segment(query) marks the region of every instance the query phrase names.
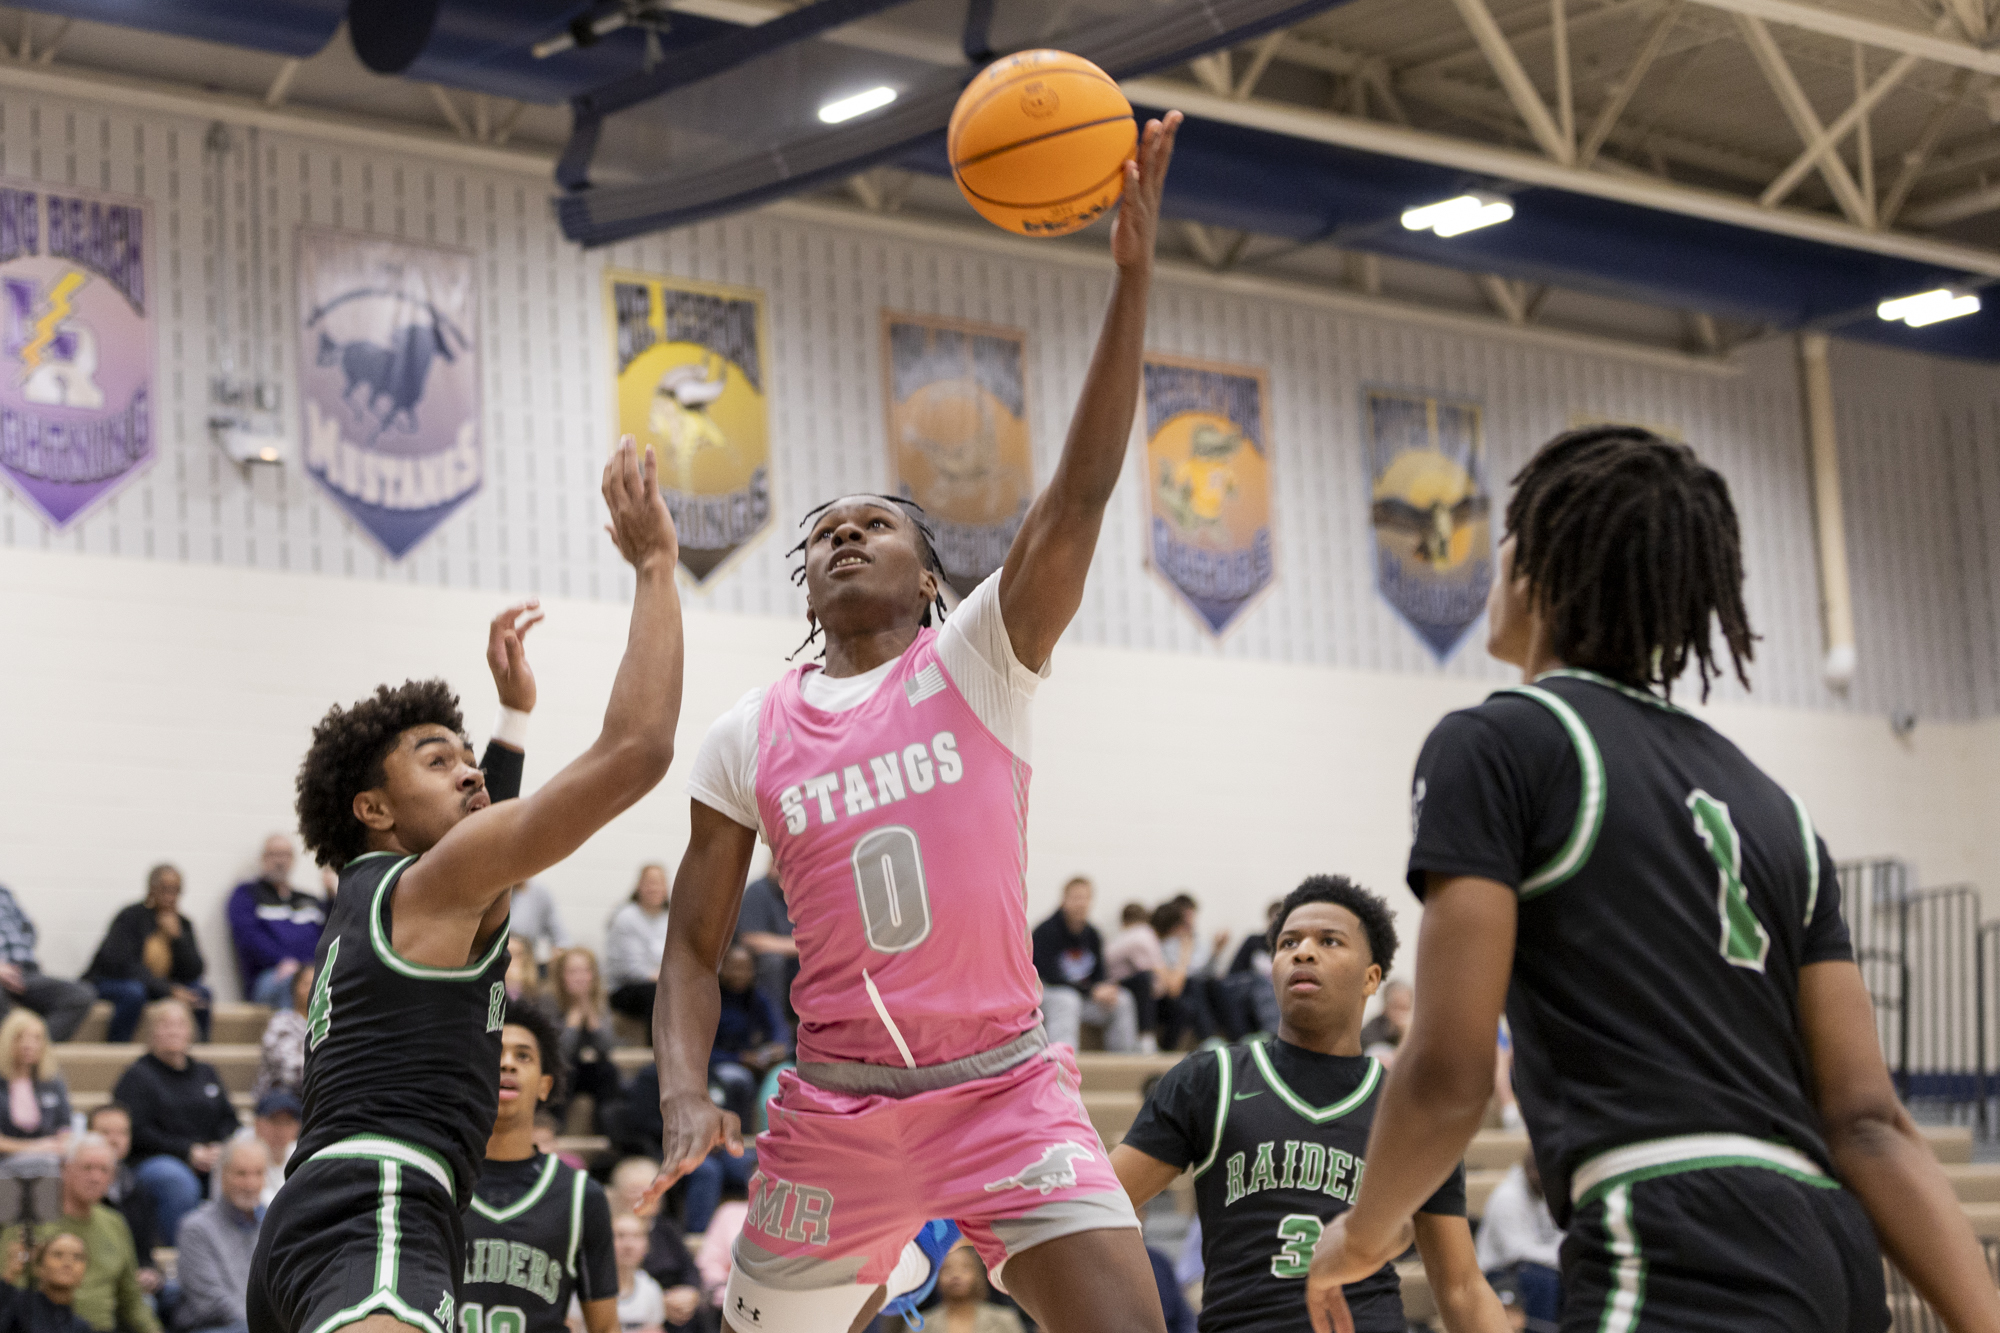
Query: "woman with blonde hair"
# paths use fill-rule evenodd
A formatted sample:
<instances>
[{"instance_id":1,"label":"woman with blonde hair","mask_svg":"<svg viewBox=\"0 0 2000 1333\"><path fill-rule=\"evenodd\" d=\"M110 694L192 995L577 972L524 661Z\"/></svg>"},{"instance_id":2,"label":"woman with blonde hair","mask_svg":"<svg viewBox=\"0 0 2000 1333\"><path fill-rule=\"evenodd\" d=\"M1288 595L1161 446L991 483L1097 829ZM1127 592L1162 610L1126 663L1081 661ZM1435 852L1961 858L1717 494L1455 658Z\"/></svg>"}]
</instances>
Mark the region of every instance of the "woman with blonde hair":
<instances>
[{"instance_id":1,"label":"woman with blonde hair","mask_svg":"<svg viewBox=\"0 0 2000 1333\"><path fill-rule=\"evenodd\" d=\"M586 947L576 946L559 950L551 960L546 988L546 1004L560 1029L559 1053L567 1075L562 1085L572 1096L581 1093L591 1096L596 1116L620 1097L620 1083L611 1055L616 1042L603 978L595 953Z\"/></svg>"},{"instance_id":2,"label":"woman with blonde hair","mask_svg":"<svg viewBox=\"0 0 2000 1333\"><path fill-rule=\"evenodd\" d=\"M0 1073L6 1081L6 1097L0 1104L0 1173L8 1176L55 1175L70 1138L71 1109L67 1087L53 1060L48 1030L41 1016L23 1007L15 1007L0 1024Z\"/></svg>"},{"instance_id":3,"label":"woman with blonde hair","mask_svg":"<svg viewBox=\"0 0 2000 1333\"><path fill-rule=\"evenodd\" d=\"M665 942L671 887L665 867L657 862L642 867L630 900L613 914L608 927L604 967L611 1009L644 1021L650 1026L658 975Z\"/></svg>"}]
</instances>

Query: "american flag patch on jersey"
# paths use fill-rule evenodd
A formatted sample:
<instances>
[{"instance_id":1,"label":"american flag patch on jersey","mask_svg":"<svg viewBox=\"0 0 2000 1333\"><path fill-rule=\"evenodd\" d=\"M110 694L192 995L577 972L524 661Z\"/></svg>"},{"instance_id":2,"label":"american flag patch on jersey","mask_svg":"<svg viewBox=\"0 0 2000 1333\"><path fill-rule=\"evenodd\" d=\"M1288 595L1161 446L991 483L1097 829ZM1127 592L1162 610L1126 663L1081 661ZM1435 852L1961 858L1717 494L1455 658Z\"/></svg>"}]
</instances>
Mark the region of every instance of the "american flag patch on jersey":
<instances>
[{"instance_id":1,"label":"american flag patch on jersey","mask_svg":"<svg viewBox=\"0 0 2000 1333\"><path fill-rule=\"evenodd\" d=\"M913 707L944 691L946 687L946 682L938 663L934 662L915 674L904 686L910 703Z\"/></svg>"}]
</instances>

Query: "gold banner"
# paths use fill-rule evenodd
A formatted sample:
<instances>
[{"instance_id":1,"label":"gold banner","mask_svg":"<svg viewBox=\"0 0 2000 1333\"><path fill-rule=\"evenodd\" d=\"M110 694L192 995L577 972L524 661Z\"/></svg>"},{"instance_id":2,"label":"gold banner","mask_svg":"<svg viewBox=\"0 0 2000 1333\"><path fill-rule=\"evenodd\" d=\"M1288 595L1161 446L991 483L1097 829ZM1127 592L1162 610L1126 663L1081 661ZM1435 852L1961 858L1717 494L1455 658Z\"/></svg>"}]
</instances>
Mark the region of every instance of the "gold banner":
<instances>
[{"instance_id":1,"label":"gold banner","mask_svg":"<svg viewBox=\"0 0 2000 1333\"><path fill-rule=\"evenodd\" d=\"M1364 391L1364 435L1368 460L1377 590L1442 663L1484 612L1494 565L1481 405L1430 393L1371 388Z\"/></svg>"},{"instance_id":2,"label":"gold banner","mask_svg":"<svg viewBox=\"0 0 2000 1333\"><path fill-rule=\"evenodd\" d=\"M700 585L770 525L770 448L767 403L769 369L763 295L760 291L620 270L606 270L605 285L615 363L617 429L658 450L660 485L678 529L681 563Z\"/></svg>"},{"instance_id":3,"label":"gold banner","mask_svg":"<svg viewBox=\"0 0 2000 1333\"><path fill-rule=\"evenodd\" d=\"M1147 355L1143 367L1149 514L1148 563L1198 615L1210 633L1219 636L1275 580L1266 374L1262 370L1203 361Z\"/></svg>"},{"instance_id":4,"label":"gold banner","mask_svg":"<svg viewBox=\"0 0 2000 1333\"><path fill-rule=\"evenodd\" d=\"M883 331L891 488L922 506L937 536L937 552L950 585L962 597L1001 567L1034 493L1033 466L1025 399L1025 336L1018 331L928 316L883 311Z\"/></svg>"}]
</instances>

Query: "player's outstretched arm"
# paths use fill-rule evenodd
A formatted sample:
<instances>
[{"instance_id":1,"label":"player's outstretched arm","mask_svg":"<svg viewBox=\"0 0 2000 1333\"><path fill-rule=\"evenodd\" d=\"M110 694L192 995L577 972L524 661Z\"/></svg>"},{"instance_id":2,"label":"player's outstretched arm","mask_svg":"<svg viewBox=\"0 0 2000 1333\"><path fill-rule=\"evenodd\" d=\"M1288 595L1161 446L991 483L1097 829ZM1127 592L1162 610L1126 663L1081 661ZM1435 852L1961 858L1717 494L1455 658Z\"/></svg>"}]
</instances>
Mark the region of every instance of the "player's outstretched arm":
<instances>
[{"instance_id":1,"label":"player's outstretched arm","mask_svg":"<svg viewBox=\"0 0 2000 1333\"><path fill-rule=\"evenodd\" d=\"M1873 1223L1883 1249L1953 1333L2000 1333L2000 1297L1953 1189L1930 1148L1898 1098L1880 1052L1872 1004L1857 965L1847 960L1811 963L1800 970L1799 996L1802 1030L1828 1147L1841 1180L1859 1197Z\"/></svg>"},{"instance_id":2,"label":"player's outstretched arm","mask_svg":"<svg viewBox=\"0 0 2000 1333\"><path fill-rule=\"evenodd\" d=\"M1122 468L1140 389L1140 369L1161 197L1181 114L1176 111L1146 125L1134 160L1125 164L1125 188L1112 233L1112 253L1118 267L1111 303L1061 456L1048 485L1032 503L1003 566L999 591L1003 618L1017 659L1032 670L1040 670L1079 606L1105 510Z\"/></svg>"},{"instance_id":3,"label":"player's outstretched arm","mask_svg":"<svg viewBox=\"0 0 2000 1333\"><path fill-rule=\"evenodd\" d=\"M1418 1213L1413 1217L1414 1237L1446 1333L1509 1333L1510 1328L1504 1308L1479 1267L1472 1233L1466 1217Z\"/></svg>"},{"instance_id":4,"label":"player's outstretched arm","mask_svg":"<svg viewBox=\"0 0 2000 1333\"><path fill-rule=\"evenodd\" d=\"M738 1157L744 1149L738 1117L719 1108L708 1097L708 1067L720 1010L718 973L722 955L733 939L757 834L696 799L691 802L691 837L675 880L674 897L657 985L652 1034L663 1118L662 1168L647 1196L649 1201L696 1167L719 1145Z\"/></svg>"},{"instance_id":5,"label":"player's outstretched arm","mask_svg":"<svg viewBox=\"0 0 2000 1333\"><path fill-rule=\"evenodd\" d=\"M1361 1190L1351 1210L1330 1220L1316 1249L1306 1291L1308 1313L1316 1333L1353 1331L1340 1287L1377 1271L1410 1244L1413 1215L1450 1175L1479 1126L1491 1098L1499 1021L1511 972L1518 900L1507 886L1485 878L1428 876L1418 950L1417 993L1423 997L1385 1085L1370 1135Z\"/></svg>"},{"instance_id":6,"label":"player's outstretched arm","mask_svg":"<svg viewBox=\"0 0 2000 1333\"><path fill-rule=\"evenodd\" d=\"M632 437L626 436L605 469L602 490L612 518L607 530L637 576L627 646L613 684L600 735L588 749L528 798L493 805L460 822L408 871L399 890L399 903L435 904L446 911L484 910L501 890L559 862L659 783L671 761L682 692L683 652L681 616L676 583L677 539L657 481L657 460L649 448L642 463Z\"/></svg>"}]
</instances>

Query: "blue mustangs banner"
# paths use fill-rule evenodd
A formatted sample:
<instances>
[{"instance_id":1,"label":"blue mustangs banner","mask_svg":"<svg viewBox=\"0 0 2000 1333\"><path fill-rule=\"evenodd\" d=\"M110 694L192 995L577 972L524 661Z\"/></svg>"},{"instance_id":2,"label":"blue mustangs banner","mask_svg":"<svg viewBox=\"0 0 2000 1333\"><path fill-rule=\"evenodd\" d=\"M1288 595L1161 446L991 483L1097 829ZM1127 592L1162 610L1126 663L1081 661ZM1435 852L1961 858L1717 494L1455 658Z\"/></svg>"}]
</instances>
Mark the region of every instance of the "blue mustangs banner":
<instances>
[{"instance_id":1,"label":"blue mustangs banner","mask_svg":"<svg viewBox=\"0 0 2000 1333\"><path fill-rule=\"evenodd\" d=\"M476 333L478 318L472 258L464 252L338 231L301 227L299 241L301 403L306 469L393 559L399 559L479 489L484 471Z\"/></svg>"}]
</instances>

